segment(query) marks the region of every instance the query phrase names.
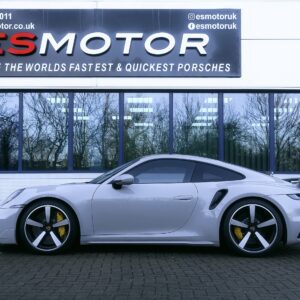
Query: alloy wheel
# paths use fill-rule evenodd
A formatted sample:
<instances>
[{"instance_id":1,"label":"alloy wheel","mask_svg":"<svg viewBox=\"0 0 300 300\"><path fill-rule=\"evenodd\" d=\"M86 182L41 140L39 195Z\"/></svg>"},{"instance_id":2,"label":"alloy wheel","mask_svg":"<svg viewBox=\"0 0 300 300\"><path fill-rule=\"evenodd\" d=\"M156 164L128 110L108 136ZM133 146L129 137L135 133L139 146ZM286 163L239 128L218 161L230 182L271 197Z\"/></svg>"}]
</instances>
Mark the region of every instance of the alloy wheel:
<instances>
[{"instance_id":1,"label":"alloy wheel","mask_svg":"<svg viewBox=\"0 0 300 300\"><path fill-rule=\"evenodd\" d=\"M278 238L278 221L272 212L265 206L253 203L251 203L240 207L234 211L229 221L229 231L231 239L237 248L244 252L255 254L265 252L272 247Z\"/></svg>"},{"instance_id":2,"label":"alloy wheel","mask_svg":"<svg viewBox=\"0 0 300 300\"><path fill-rule=\"evenodd\" d=\"M71 227L71 223L69 218L66 212L62 209L56 206L48 204L46 204L37 207L28 214L26 219L24 223L24 230L25 236L29 244L34 248L39 251L48 252L55 251L63 246L68 239L70 233Z\"/></svg>"}]
</instances>

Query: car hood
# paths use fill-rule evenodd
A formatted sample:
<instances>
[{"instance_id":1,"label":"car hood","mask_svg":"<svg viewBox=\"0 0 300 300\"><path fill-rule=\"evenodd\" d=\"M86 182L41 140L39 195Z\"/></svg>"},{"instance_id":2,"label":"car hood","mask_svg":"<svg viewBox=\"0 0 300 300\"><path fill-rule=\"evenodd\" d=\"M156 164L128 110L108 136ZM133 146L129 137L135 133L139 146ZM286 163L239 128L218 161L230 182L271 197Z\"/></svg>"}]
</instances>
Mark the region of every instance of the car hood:
<instances>
[{"instance_id":1,"label":"car hood","mask_svg":"<svg viewBox=\"0 0 300 300\"><path fill-rule=\"evenodd\" d=\"M95 190L100 186L96 184L82 183L70 183L68 184L53 185L37 186L29 187L25 188L23 192L14 200L14 204L25 204L30 202L36 199L50 197L60 199L70 203L70 202L85 201L90 201L92 198Z\"/></svg>"}]
</instances>

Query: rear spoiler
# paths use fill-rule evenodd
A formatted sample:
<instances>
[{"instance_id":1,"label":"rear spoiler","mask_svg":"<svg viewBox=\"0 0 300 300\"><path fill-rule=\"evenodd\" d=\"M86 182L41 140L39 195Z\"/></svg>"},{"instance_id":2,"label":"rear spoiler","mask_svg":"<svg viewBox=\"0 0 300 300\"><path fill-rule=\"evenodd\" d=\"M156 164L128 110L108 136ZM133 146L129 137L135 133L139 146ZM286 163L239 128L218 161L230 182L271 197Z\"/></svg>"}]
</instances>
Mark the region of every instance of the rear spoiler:
<instances>
[{"instance_id":1,"label":"rear spoiler","mask_svg":"<svg viewBox=\"0 0 300 300\"><path fill-rule=\"evenodd\" d=\"M276 174L278 173L274 174L273 172L261 172L268 175L273 176L288 182L293 184L300 188L300 174Z\"/></svg>"}]
</instances>

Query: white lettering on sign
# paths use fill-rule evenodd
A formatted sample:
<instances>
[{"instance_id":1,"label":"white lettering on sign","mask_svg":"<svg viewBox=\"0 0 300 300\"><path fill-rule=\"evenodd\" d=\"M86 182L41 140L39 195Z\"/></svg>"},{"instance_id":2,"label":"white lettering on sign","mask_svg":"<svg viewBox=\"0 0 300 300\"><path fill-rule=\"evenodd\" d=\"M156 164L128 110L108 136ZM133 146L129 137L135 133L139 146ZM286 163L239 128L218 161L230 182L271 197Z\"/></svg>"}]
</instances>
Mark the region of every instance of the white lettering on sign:
<instances>
[{"instance_id":1,"label":"white lettering on sign","mask_svg":"<svg viewBox=\"0 0 300 300\"><path fill-rule=\"evenodd\" d=\"M156 33L151 35L146 39L145 44L145 48L148 53L153 55L157 55L157 56L166 54L172 51L175 45L175 39L172 35L168 33L160 32L161 33ZM168 41L168 46L162 49L156 49L152 47L152 43L156 40L161 40L159 39L163 39Z\"/></svg>"},{"instance_id":2,"label":"white lettering on sign","mask_svg":"<svg viewBox=\"0 0 300 300\"><path fill-rule=\"evenodd\" d=\"M83 37L80 43L80 47L83 52L89 55L100 55L104 53L109 49L111 45L111 41L110 37L106 34L101 32L96 32L88 34L87 35ZM99 39L104 41L104 45L101 47L97 49L92 49L88 48L88 43L93 40L96 40L94 39Z\"/></svg>"},{"instance_id":3,"label":"white lettering on sign","mask_svg":"<svg viewBox=\"0 0 300 300\"><path fill-rule=\"evenodd\" d=\"M111 37L105 33L101 32L94 32L86 35L80 40L80 49L85 53L89 55L101 55L108 51L112 44ZM172 51L175 47L176 41L173 35L165 32L159 32L148 36L144 43L145 51L152 55L159 56L164 55ZM43 33L41 43L39 54L46 55L50 44L56 53L66 46L66 54L71 56L74 52L76 37L76 33L68 33L58 41L53 37L52 33ZM206 55L207 53L205 49L209 42L209 37L207 34L191 33L185 33L182 37L179 55L185 55L187 49L196 49L200 55ZM118 39L124 39L125 41L123 49L123 55L129 55L133 40L142 40L144 35L143 33L116 33L115 38ZM153 43L159 40L164 40L168 43L166 46L160 49L154 48ZM89 47L89 43L95 40L98 40L102 42L101 47L97 48L93 48Z\"/></svg>"},{"instance_id":4,"label":"white lettering on sign","mask_svg":"<svg viewBox=\"0 0 300 300\"><path fill-rule=\"evenodd\" d=\"M129 55L131 44L133 39L142 39L143 37L143 33L117 33L116 35L116 39L125 39L125 42L123 52L124 55Z\"/></svg>"},{"instance_id":5,"label":"white lettering on sign","mask_svg":"<svg viewBox=\"0 0 300 300\"><path fill-rule=\"evenodd\" d=\"M66 43L67 45L66 55L72 55L75 43L75 39L76 35L75 33L68 33L58 42L57 43L52 34L53 33L44 33L42 37L41 45L39 53L42 55L46 55L47 54L48 44L50 43L56 52L58 52Z\"/></svg>"},{"instance_id":6,"label":"white lettering on sign","mask_svg":"<svg viewBox=\"0 0 300 300\"><path fill-rule=\"evenodd\" d=\"M180 51L180 55L184 55L186 53L186 49L189 48L196 48L198 51L200 55L206 55L207 53L205 49L209 42L209 36L206 34L191 33L187 34L183 34L183 36Z\"/></svg>"}]
</instances>

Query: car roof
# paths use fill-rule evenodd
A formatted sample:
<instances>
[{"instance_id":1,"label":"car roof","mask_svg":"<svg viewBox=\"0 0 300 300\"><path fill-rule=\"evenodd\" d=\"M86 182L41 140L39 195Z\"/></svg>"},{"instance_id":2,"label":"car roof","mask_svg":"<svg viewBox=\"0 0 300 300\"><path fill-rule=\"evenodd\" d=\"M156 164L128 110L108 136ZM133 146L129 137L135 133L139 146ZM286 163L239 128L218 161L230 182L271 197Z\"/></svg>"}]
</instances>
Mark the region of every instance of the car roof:
<instances>
[{"instance_id":1,"label":"car roof","mask_svg":"<svg viewBox=\"0 0 300 300\"><path fill-rule=\"evenodd\" d=\"M179 159L192 160L202 162L209 163L222 166L223 165L229 167L231 166L236 167L240 167L238 166L226 163L216 159L212 159L210 158L193 155L177 154L154 154L150 155L144 156L140 158L140 162L154 159Z\"/></svg>"},{"instance_id":2,"label":"car roof","mask_svg":"<svg viewBox=\"0 0 300 300\"><path fill-rule=\"evenodd\" d=\"M140 158L140 162L154 159L181 159L198 161L216 164L218 164L220 161L213 159L193 155L175 154L151 154L153 155L148 155L141 157Z\"/></svg>"}]
</instances>

